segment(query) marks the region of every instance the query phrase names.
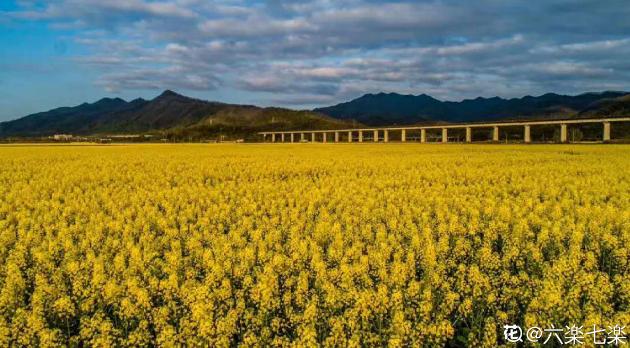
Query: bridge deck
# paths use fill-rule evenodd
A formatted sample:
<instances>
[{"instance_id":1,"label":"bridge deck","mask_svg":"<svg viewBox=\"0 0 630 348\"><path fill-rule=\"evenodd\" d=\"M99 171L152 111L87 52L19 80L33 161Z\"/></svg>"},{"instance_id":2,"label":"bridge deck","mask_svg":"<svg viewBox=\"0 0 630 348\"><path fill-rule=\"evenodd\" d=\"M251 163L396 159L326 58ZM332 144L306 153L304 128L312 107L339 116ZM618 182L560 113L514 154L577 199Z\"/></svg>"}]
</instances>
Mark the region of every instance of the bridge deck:
<instances>
[{"instance_id":1,"label":"bridge deck","mask_svg":"<svg viewBox=\"0 0 630 348\"><path fill-rule=\"evenodd\" d=\"M258 132L259 135L282 134L317 133L352 132L365 131L363 132L378 131L418 130L427 129L441 129L464 128L483 128L515 126L551 125L574 124L597 123L624 122L630 121L630 117L619 117L617 118L581 119L562 119L546 120L524 121L487 122L481 123L465 123L419 126L406 126L384 127L356 128L337 129L317 130L274 131Z\"/></svg>"},{"instance_id":2,"label":"bridge deck","mask_svg":"<svg viewBox=\"0 0 630 348\"><path fill-rule=\"evenodd\" d=\"M327 143L327 133L334 133L334 143L340 142L343 133L347 133L347 142L354 142L354 133L358 133L357 141L362 142L370 139L374 142L389 142L389 131L400 131L400 141L407 142L407 131L420 130L420 142L424 144L427 140L427 130L441 129L441 143L449 143L448 129L466 129L465 141L469 143L473 141L473 128L492 128L492 142L498 142L500 134L499 127L512 127L516 126L523 127L523 142L528 143L532 142L531 126L560 125L559 143L568 142L567 125L600 123L603 125L602 142L609 142L611 138L611 123L618 122L630 122L630 117L609 118L594 119L566 119L498 122L470 123L417 126L378 127L323 130L304 130L259 132L265 142L269 134L272 143L276 142L277 136L282 143L289 138L291 143L296 141L296 135L300 136L299 142L307 141L305 134L311 134L310 142L315 142L320 134L321 142ZM372 138L363 136L364 132L368 134L373 133Z\"/></svg>"}]
</instances>

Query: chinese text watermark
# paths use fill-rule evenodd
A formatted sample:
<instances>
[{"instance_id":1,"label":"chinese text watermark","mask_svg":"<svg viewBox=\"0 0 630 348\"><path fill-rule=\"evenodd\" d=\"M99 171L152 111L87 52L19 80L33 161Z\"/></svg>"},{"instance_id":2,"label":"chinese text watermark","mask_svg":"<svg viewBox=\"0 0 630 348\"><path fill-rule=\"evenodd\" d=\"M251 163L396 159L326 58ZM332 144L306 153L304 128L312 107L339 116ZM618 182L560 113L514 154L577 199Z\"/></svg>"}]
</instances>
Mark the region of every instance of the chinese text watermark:
<instances>
[{"instance_id":1,"label":"chinese text watermark","mask_svg":"<svg viewBox=\"0 0 630 348\"><path fill-rule=\"evenodd\" d=\"M509 343L529 342L546 344L549 343L558 343L562 345L581 345L586 343L596 345L624 345L628 342L625 331L625 326L616 325L605 328L599 328L596 326L586 328L574 325L563 328L557 328L553 325L549 328L542 328L534 326L526 329L516 325L504 325L504 339Z\"/></svg>"}]
</instances>

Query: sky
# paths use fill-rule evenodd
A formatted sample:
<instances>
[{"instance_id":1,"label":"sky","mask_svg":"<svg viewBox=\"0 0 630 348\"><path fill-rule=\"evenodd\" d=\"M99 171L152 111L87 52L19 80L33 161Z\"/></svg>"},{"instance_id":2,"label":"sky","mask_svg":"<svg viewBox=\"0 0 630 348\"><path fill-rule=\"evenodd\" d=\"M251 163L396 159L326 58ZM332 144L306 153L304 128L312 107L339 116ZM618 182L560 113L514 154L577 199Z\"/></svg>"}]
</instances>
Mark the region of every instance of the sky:
<instances>
[{"instance_id":1,"label":"sky","mask_svg":"<svg viewBox=\"0 0 630 348\"><path fill-rule=\"evenodd\" d=\"M498 96L507 98L548 93L578 94L590 91L630 90L630 2L626 0L479 0L475 1L281 0L159 0L0 0L0 121L14 119L34 112L95 101L103 97L153 98L167 88L197 98L234 103L281 106L300 109L331 105L358 97L366 93L393 92L408 94L427 94L443 100Z\"/></svg>"}]
</instances>

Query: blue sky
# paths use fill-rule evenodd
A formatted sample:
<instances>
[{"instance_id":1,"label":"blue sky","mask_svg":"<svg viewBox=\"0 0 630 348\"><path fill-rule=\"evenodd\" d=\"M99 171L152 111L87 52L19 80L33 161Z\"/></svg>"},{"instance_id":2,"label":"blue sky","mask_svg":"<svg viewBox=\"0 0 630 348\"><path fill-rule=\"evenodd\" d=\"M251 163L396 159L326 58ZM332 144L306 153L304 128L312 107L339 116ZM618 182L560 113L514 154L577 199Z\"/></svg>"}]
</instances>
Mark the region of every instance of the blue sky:
<instances>
[{"instance_id":1,"label":"blue sky","mask_svg":"<svg viewBox=\"0 0 630 348\"><path fill-rule=\"evenodd\" d=\"M516 97L550 92L577 94L588 91L630 90L630 2L623 0L594 1L586 0L509 1L495 0L463 1L298 0L294 1L196 0L50 0L2 0L0 9L0 122L53 108L95 101L105 96L133 99L137 97L152 98L166 88L199 98L226 102L306 108L334 104L368 93L383 91L416 94L425 93L447 101L481 96Z\"/></svg>"}]
</instances>

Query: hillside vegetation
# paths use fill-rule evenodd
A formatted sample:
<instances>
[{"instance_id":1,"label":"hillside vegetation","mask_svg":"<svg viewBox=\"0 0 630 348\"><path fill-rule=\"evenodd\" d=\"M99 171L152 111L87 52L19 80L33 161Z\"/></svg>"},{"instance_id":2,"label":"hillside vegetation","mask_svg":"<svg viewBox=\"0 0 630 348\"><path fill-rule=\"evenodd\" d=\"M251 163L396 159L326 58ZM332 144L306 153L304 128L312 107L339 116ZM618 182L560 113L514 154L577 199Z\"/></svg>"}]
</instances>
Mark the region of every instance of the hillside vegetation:
<instances>
[{"instance_id":1,"label":"hillside vegetation","mask_svg":"<svg viewBox=\"0 0 630 348\"><path fill-rule=\"evenodd\" d=\"M207 139L223 136L230 138L255 137L256 132L271 129L278 130L322 128L333 129L349 127L353 122L334 119L319 113L278 108L263 108L247 105L237 105L205 101L186 97L170 91L166 91L151 101L139 99L129 102L119 99L106 98L92 104L85 103L75 107L66 107L31 115L12 121L0 123L0 137L32 137L47 136L59 133L78 135L141 134L151 134L174 139L190 138Z\"/></svg>"}]
</instances>

